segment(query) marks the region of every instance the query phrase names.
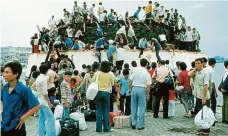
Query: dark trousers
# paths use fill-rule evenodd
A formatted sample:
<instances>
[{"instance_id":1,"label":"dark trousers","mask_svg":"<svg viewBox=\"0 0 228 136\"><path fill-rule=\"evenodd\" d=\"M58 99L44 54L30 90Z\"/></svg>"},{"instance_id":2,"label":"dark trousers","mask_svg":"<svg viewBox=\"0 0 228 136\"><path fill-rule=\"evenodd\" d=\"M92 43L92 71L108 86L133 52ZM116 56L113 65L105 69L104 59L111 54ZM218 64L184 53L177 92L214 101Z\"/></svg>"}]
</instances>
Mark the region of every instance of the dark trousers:
<instances>
[{"instance_id":1,"label":"dark trousers","mask_svg":"<svg viewBox=\"0 0 228 136\"><path fill-rule=\"evenodd\" d=\"M112 93L110 93L110 112L113 112L113 108L114 98L116 94L115 95L115 91L112 90ZM112 88L113 88L113 87L112 86Z\"/></svg>"},{"instance_id":2,"label":"dark trousers","mask_svg":"<svg viewBox=\"0 0 228 136\"><path fill-rule=\"evenodd\" d=\"M202 103L202 99L196 98L197 114L200 110L201 110L204 105ZM202 129L201 131L206 133L210 133L210 128L208 129ZM205 105L209 107L210 107L210 100L207 100Z\"/></svg>"},{"instance_id":3,"label":"dark trousers","mask_svg":"<svg viewBox=\"0 0 228 136\"><path fill-rule=\"evenodd\" d=\"M160 51L158 50L156 50L156 56L158 61L161 61L161 58L159 54Z\"/></svg>"},{"instance_id":4,"label":"dark trousers","mask_svg":"<svg viewBox=\"0 0 228 136\"><path fill-rule=\"evenodd\" d=\"M217 91L213 89L212 91L211 98L211 108L214 113L215 115L216 113L216 107L217 103L216 96L214 91Z\"/></svg>"},{"instance_id":5,"label":"dark trousers","mask_svg":"<svg viewBox=\"0 0 228 136\"><path fill-rule=\"evenodd\" d=\"M1 136L26 136L26 131L25 124L23 124L21 128L22 129L15 129L8 131L3 131L1 132Z\"/></svg>"},{"instance_id":6,"label":"dark trousers","mask_svg":"<svg viewBox=\"0 0 228 136\"><path fill-rule=\"evenodd\" d=\"M140 49L140 53L139 56L143 55L144 48L138 48Z\"/></svg>"},{"instance_id":7,"label":"dark trousers","mask_svg":"<svg viewBox=\"0 0 228 136\"><path fill-rule=\"evenodd\" d=\"M101 51L104 49L102 48L97 48L96 50L99 52L98 57L99 63L101 63Z\"/></svg>"},{"instance_id":8,"label":"dark trousers","mask_svg":"<svg viewBox=\"0 0 228 136\"><path fill-rule=\"evenodd\" d=\"M128 115L127 116L131 114L131 96L126 96L126 94L122 95L120 97L120 110L126 114L124 115ZM125 111L124 108L124 99L126 99L125 107Z\"/></svg>"},{"instance_id":9,"label":"dark trousers","mask_svg":"<svg viewBox=\"0 0 228 136\"><path fill-rule=\"evenodd\" d=\"M163 97L164 102L163 103L163 118L168 118L168 113L169 97L169 90L167 84L163 83L158 83L158 90L156 94L156 99L154 113L154 117L158 117L159 110L161 97Z\"/></svg>"},{"instance_id":10,"label":"dark trousers","mask_svg":"<svg viewBox=\"0 0 228 136\"><path fill-rule=\"evenodd\" d=\"M116 66L118 70L122 70L123 64L124 64L124 60L119 60L121 61L116 61Z\"/></svg>"},{"instance_id":11,"label":"dark trousers","mask_svg":"<svg viewBox=\"0 0 228 136\"><path fill-rule=\"evenodd\" d=\"M153 92L151 90L149 96L150 96L148 101L147 102L147 107L146 105L147 109L148 110L152 110L153 104L152 105L153 101L153 96L152 98L153 95L152 94Z\"/></svg>"},{"instance_id":12,"label":"dark trousers","mask_svg":"<svg viewBox=\"0 0 228 136\"><path fill-rule=\"evenodd\" d=\"M188 51L193 51L193 42L186 42L185 50Z\"/></svg>"},{"instance_id":13,"label":"dark trousers","mask_svg":"<svg viewBox=\"0 0 228 136\"><path fill-rule=\"evenodd\" d=\"M197 51L198 45L199 44L195 42L197 42L196 39L193 43L193 51Z\"/></svg>"}]
</instances>

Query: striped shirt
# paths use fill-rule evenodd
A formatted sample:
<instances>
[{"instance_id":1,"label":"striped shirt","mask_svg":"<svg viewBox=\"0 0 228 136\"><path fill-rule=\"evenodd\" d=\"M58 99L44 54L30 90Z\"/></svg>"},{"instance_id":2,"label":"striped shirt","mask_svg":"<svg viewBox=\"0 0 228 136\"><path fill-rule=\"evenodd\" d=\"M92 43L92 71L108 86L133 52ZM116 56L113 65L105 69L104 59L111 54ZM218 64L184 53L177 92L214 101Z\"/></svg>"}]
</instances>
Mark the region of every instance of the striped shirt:
<instances>
[{"instance_id":1,"label":"striped shirt","mask_svg":"<svg viewBox=\"0 0 228 136\"><path fill-rule=\"evenodd\" d=\"M60 86L61 96L62 94L61 99L63 103L66 99L68 101L66 102L72 103L73 99L72 101L72 95L70 85L66 80L63 80L63 81Z\"/></svg>"}]
</instances>

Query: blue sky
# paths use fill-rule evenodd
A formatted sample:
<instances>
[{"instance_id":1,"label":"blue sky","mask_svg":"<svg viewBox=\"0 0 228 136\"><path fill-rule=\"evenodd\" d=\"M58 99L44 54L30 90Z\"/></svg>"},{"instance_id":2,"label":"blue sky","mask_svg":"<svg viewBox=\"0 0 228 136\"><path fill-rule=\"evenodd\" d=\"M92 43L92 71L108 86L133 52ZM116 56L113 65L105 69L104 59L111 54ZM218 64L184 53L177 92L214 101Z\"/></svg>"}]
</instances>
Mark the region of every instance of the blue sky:
<instances>
[{"instance_id":1,"label":"blue sky","mask_svg":"<svg viewBox=\"0 0 228 136\"><path fill-rule=\"evenodd\" d=\"M0 15L1 33L1 46L30 46L29 43L30 36L37 32L36 26L38 23L41 27L43 26L47 26L47 22L52 14L58 19L63 16L62 9L65 8L71 11L72 9L73 0L22 0L18 1L12 0L3 0L3 4L0 4L0 10L3 10ZM228 14L224 11L227 11L228 7L228 2L224 1L162 1L158 1L160 4L165 6L165 8L169 9L172 7L178 9L179 13L183 15L186 18L188 25L197 28L201 36L201 40L200 45L203 52L207 53L209 57L219 55L228 56L227 49L226 47L228 43ZM105 7L108 11L112 8L117 11L121 14L127 10L132 14L136 10L137 6L144 6L149 2L145 1L136 1L132 2L128 1L124 1L103 0ZM87 1L89 8L93 2L97 5L98 1Z\"/></svg>"}]
</instances>

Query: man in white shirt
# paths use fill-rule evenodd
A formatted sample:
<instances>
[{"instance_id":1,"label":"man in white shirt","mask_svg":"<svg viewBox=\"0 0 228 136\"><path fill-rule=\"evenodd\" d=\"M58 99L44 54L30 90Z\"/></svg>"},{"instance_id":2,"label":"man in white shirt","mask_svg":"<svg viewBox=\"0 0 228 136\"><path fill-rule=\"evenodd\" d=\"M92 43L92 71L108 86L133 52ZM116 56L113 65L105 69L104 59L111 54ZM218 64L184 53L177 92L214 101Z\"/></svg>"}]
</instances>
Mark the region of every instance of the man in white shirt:
<instances>
[{"instance_id":1,"label":"man in white shirt","mask_svg":"<svg viewBox=\"0 0 228 136\"><path fill-rule=\"evenodd\" d=\"M193 43L194 35L192 31L190 26L188 26L188 29L185 34L185 43L186 41L185 49L188 51L192 51L193 47Z\"/></svg>"},{"instance_id":2,"label":"man in white shirt","mask_svg":"<svg viewBox=\"0 0 228 136\"><path fill-rule=\"evenodd\" d=\"M107 20L108 20L107 13L107 11L105 9L104 12L100 14L99 19L100 23L105 23L106 21ZM108 21L108 22L109 22L110 21Z\"/></svg>"},{"instance_id":3,"label":"man in white shirt","mask_svg":"<svg viewBox=\"0 0 228 136\"><path fill-rule=\"evenodd\" d=\"M48 66L45 64L41 64L41 65L39 68L41 74L38 76L36 80L32 86L32 89L37 91L38 97L39 103L40 101L39 119L39 135L46 136L44 135L51 136L56 136L55 121L54 115L53 114L51 110L52 107L53 109L53 106L50 101L48 97L48 93L47 88L48 79L47 79L46 75L48 71Z\"/></svg>"},{"instance_id":4,"label":"man in white shirt","mask_svg":"<svg viewBox=\"0 0 228 136\"><path fill-rule=\"evenodd\" d=\"M53 15L52 16L48 22L48 24L50 27L50 31L53 31L56 25L56 22Z\"/></svg>"},{"instance_id":5,"label":"man in white shirt","mask_svg":"<svg viewBox=\"0 0 228 136\"><path fill-rule=\"evenodd\" d=\"M73 37L74 30L73 29L71 26L67 26L69 27L66 29L68 37L72 39Z\"/></svg>"},{"instance_id":6,"label":"man in white shirt","mask_svg":"<svg viewBox=\"0 0 228 136\"><path fill-rule=\"evenodd\" d=\"M78 14L82 15L81 11L81 7L77 5L77 1L75 1L74 4L73 9L73 11L75 18Z\"/></svg>"},{"instance_id":7,"label":"man in white shirt","mask_svg":"<svg viewBox=\"0 0 228 136\"><path fill-rule=\"evenodd\" d=\"M145 118L146 102L146 98L149 99L150 90L151 80L150 74L148 73L146 68L149 64L149 62L145 59L144 58L140 60L140 63L141 67L136 68L131 75L129 79L129 93L131 93L131 113L132 129L136 129L137 117L138 106L139 108L139 118L138 129L141 130L145 129L145 125L144 127L145 122Z\"/></svg>"},{"instance_id":8,"label":"man in white shirt","mask_svg":"<svg viewBox=\"0 0 228 136\"><path fill-rule=\"evenodd\" d=\"M124 48L123 49L121 45L118 45L117 49L116 53L117 51L116 58L116 64L117 70L122 70L122 67L124 63L124 55L126 51Z\"/></svg>"},{"instance_id":9,"label":"man in white shirt","mask_svg":"<svg viewBox=\"0 0 228 136\"><path fill-rule=\"evenodd\" d=\"M93 3L89 10L89 16L91 20L91 24L93 22L94 14L95 3L94 5Z\"/></svg>"}]
</instances>

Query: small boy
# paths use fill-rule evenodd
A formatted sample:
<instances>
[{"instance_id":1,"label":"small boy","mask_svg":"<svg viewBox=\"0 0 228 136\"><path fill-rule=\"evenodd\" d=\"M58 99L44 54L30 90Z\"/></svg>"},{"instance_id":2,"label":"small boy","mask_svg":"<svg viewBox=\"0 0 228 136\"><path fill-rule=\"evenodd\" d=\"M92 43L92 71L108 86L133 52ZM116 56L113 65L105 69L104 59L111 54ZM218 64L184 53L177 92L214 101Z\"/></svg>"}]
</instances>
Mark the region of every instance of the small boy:
<instances>
[{"instance_id":1,"label":"small boy","mask_svg":"<svg viewBox=\"0 0 228 136\"><path fill-rule=\"evenodd\" d=\"M80 89L80 93L81 99L83 102L84 106L87 105L86 94L86 82L85 82ZM81 76L83 80L85 76L85 73L82 73ZM82 82L84 81L82 80L81 80Z\"/></svg>"},{"instance_id":2,"label":"small boy","mask_svg":"<svg viewBox=\"0 0 228 136\"><path fill-rule=\"evenodd\" d=\"M60 86L61 93L62 93L61 97L61 101L63 104L63 108L62 121L66 120L65 119L69 117L70 111L70 106L73 100L72 99L72 95L70 85L69 83L71 79L72 73L70 71L66 71L64 75L64 79Z\"/></svg>"},{"instance_id":3,"label":"small boy","mask_svg":"<svg viewBox=\"0 0 228 136\"><path fill-rule=\"evenodd\" d=\"M169 90L169 117L174 117L175 113L175 102L176 98L175 95L175 91L173 90Z\"/></svg>"},{"instance_id":4,"label":"small boy","mask_svg":"<svg viewBox=\"0 0 228 136\"><path fill-rule=\"evenodd\" d=\"M120 86L120 92L118 92L118 95L120 95L120 109L123 115L130 115L131 113L130 114L131 108L130 109L131 101L131 97L129 93L128 92L128 87L129 75L129 71L128 69L124 69L123 72L123 77L121 77L119 82ZM124 110L124 101L126 98L125 109L125 113Z\"/></svg>"}]
</instances>

